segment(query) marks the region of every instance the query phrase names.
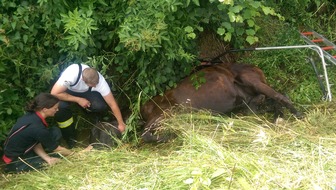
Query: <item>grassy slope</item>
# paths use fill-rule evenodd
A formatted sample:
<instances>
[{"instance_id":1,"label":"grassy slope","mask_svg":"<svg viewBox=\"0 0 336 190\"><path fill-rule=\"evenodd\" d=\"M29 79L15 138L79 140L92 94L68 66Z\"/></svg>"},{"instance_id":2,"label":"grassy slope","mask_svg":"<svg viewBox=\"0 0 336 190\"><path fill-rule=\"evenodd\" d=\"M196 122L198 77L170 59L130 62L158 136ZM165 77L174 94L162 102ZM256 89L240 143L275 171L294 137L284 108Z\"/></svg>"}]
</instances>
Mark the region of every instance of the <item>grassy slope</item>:
<instances>
[{"instance_id":1,"label":"grassy slope","mask_svg":"<svg viewBox=\"0 0 336 190\"><path fill-rule=\"evenodd\" d=\"M299 120L289 117L278 124L271 123L265 118L254 116L233 117L213 116L206 112L200 112L189 114L179 114L164 122L164 126L178 133L178 138L168 144L131 146L126 144L114 149L103 151L96 150L86 153L79 153L48 169L40 172L33 172L17 175L1 175L0 186L5 189L334 189L336 182L336 169L335 155L336 135L334 127L336 123L335 114L336 107L329 103L314 107L307 111L305 119Z\"/></svg>"}]
</instances>

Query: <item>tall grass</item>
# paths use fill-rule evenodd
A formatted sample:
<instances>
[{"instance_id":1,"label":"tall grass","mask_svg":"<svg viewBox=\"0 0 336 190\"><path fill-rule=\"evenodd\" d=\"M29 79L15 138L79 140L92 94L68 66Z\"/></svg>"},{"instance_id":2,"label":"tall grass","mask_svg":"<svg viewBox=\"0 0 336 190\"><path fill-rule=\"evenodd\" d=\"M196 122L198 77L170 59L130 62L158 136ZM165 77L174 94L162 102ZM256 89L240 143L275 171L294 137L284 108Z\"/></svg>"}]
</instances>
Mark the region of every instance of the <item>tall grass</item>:
<instances>
[{"instance_id":1,"label":"tall grass","mask_svg":"<svg viewBox=\"0 0 336 190\"><path fill-rule=\"evenodd\" d=\"M2 189L111 189L143 190L162 189L284 189L334 189L336 185L336 164L335 160L336 152L336 135L334 127L336 123L334 102L313 106L307 111L304 119L298 120L289 116L282 121L276 124L269 122L267 118L255 116L236 116L232 117L213 115L207 112L202 111L185 114L175 113L171 118L163 120L162 127L177 134L177 138L168 143L162 144L141 144L135 145L123 144L116 148L105 150L95 150L84 153L78 153L58 164L40 172L32 172L20 174L1 174L0 185Z\"/></svg>"}]
</instances>

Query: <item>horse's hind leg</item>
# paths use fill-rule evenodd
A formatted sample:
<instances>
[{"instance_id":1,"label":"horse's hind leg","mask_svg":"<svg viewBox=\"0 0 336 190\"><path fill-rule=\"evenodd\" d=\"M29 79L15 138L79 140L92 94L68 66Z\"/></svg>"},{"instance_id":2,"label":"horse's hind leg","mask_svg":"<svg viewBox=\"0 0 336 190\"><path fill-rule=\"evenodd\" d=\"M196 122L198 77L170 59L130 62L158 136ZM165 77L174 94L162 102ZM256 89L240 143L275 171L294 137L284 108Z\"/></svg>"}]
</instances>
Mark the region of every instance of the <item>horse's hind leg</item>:
<instances>
[{"instance_id":1,"label":"horse's hind leg","mask_svg":"<svg viewBox=\"0 0 336 190\"><path fill-rule=\"evenodd\" d=\"M274 107L274 112L273 121L274 123L278 123L279 119L284 118L284 114L282 105L278 102L273 103L275 104ZM274 101L273 98L272 100Z\"/></svg>"},{"instance_id":2,"label":"horse's hind leg","mask_svg":"<svg viewBox=\"0 0 336 190\"><path fill-rule=\"evenodd\" d=\"M280 103L287 108L297 117L301 117L301 113L297 111L298 110L294 107L292 102L285 96L279 93L266 84L265 84L261 82L257 82L251 85L255 88L255 90L258 92L266 95L266 96L271 98Z\"/></svg>"},{"instance_id":3,"label":"horse's hind leg","mask_svg":"<svg viewBox=\"0 0 336 190\"><path fill-rule=\"evenodd\" d=\"M299 112L297 110L293 105L293 103L285 96L279 93L265 83L265 81L264 77L262 73L261 74L255 71L256 72L248 73L240 73L239 78L243 85L248 87L252 87L257 93L260 93L265 95L270 98L271 98L280 103L287 108L297 117L302 117L302 114Z\"/></svg>"},{"instance_id":4,"label":"horse's hind leg","mask_svg":"<svg viewBox=\"0 0 336 190\"><path fill-rule=\"evenodd\" d=\"M251 99L248 103L248 105L251 111L255 113L257 113L258 109L260 105L264 104L265 100L265 95L261 94L260 94L256 96Z\"/></svg>"}]
</instances>

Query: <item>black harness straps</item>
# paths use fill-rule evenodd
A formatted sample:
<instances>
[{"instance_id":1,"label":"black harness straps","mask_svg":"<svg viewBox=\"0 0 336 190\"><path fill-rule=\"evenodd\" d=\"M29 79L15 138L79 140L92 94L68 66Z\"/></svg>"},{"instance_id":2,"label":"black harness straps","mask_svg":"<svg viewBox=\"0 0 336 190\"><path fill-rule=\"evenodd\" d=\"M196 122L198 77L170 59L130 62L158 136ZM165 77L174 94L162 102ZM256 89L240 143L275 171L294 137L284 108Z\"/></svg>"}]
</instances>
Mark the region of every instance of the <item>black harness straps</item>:
<instances>
[{"instance_id":1,"label":"black harness straps","mask_svg":"<svg viewBox=\"0 0 336 190\"><path fill-rule=\"evenodd\" d=\"M78 64L79 68L78 76L76 82L74 84L70 85L71 87L76 85L79 81L82 73L82 66L79 62Z\"/></svg>"}]
</instances>

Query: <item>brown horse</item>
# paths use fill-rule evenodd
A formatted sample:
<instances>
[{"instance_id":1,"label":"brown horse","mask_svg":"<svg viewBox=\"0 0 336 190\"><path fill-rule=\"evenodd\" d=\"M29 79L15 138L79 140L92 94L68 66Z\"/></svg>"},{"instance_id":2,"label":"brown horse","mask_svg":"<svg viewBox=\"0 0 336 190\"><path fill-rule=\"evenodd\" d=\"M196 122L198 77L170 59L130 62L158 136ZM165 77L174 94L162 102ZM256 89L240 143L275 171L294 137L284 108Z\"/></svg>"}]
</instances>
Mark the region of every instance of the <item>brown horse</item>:
<instances>
[{"instance_id":1,"label":"brown horse","mask_svg":"<svg viewBox=\"0 0 336 190\"><path fill-rule=\"evenodd\" d=\"M163 118L163 112L168 110L177 105L185 105L197 109L207 109L217 113L227 113L243 105L248 105L253 111L256 107L256 106L262 103L266 96L274 100L289 109L296 117L302 116L295 108L290 100L285 96L277 92L268 85L262 70L255 66L246 64L235 64L229 65L222 63L205 67L197 71L192 75L181 81L176 87L165 92L163 96L155 96L141 107L141 114L145 122L144 132L141 136L145 142L162 142L167 141L167 137L160 137L154 133L157 126L157 122ZM193 75L203 76L205 78L206 82L196 89L191 79Z\"/></svg>"}]
</instances>

